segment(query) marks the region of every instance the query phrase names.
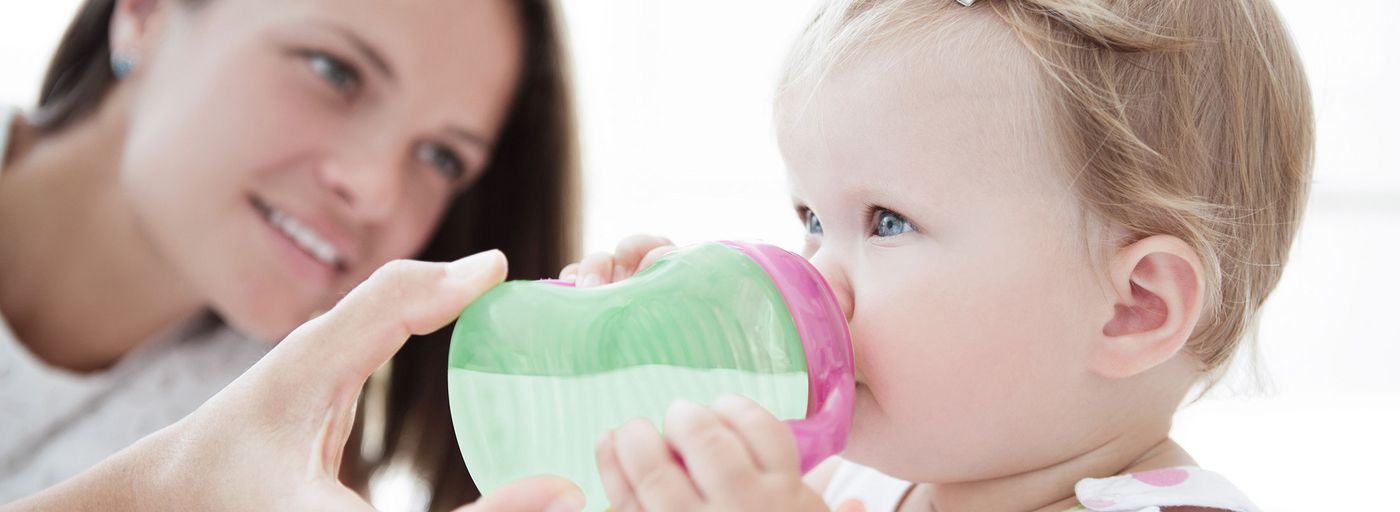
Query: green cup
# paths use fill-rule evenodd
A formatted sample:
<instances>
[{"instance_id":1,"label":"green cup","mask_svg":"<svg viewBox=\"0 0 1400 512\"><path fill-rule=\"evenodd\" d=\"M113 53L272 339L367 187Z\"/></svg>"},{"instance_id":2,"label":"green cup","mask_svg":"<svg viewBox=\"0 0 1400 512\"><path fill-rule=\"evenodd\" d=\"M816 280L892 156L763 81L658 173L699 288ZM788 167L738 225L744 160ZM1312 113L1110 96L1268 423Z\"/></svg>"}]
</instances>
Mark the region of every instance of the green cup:
<instances>
[{"instance_id":1,"label":"green cup","mask_svg":"<svg viewBox=\"0 0 1400 512\"><path fill-rule=\"evenodd\" d=\"M850 424L854 379L849 333L838 302L818 272L801 257L769 245L719 241L677 249L627 281L582 290L560 281L506 282L483 295L461 314L453 333L448 372L451 414L463 457L479 489L485 494L513 480L541 474L557 474L578 483L587 495L589 511L607 508L594 459L595 442L603 433L639 416L658 424L670 403L683 399L706 404L723 395L745 395L788 423L797 439L803 471L843 449Z\"/></svg>"}]
</instances>

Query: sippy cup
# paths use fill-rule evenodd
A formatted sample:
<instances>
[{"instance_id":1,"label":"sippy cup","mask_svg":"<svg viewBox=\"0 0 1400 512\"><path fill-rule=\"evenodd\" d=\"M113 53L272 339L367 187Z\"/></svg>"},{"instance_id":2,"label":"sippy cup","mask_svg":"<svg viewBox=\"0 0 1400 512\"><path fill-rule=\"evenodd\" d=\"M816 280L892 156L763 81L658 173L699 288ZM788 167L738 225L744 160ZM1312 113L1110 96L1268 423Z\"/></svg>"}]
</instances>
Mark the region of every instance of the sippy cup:
<instances>
[{"instance_id":1,"label":"sippy cup","mask_svg":"<svg viewBox=\"0 0 1400 512\"><path fill-rule=\"evenodd\" d=\"M787 422L797 441L803 471L842 450L850 427L854 388L853 360L845 316L826 282L804 258L770 245L735 242L710 242L677 249L628 280L584 290L559 281L507 282L484 294L462 313L453 331L448 364L449 398L454 427L466 465L483 494L520 478L551 473L577 482L587 495L588 510L603 510L606 501L593 457L597 437L635 417L647 417L659 426L666 407L680 398L706 404L723 395L744 395Z\"/></svg>"}]
</instances>

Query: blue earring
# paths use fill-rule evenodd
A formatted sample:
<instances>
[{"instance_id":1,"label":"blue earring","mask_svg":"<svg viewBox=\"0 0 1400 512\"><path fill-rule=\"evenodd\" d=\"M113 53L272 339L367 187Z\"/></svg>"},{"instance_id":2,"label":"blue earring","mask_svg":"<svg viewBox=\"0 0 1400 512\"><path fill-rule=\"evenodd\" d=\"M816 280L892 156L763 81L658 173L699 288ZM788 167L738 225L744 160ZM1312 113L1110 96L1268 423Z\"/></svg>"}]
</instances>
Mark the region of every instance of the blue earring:
<instances>
[{"instance_id":1,"label":"blue earring","mask_svg":"<svg viewBox=\"0 0 1400 512\"><path fill-rule=\"evenodd\" d=\"M114 55L111 61L111 66L113 74L117 79L122 79L131 73L135 66L135 62L133 58L123 55Z\"/></svg>"}]
</instances>

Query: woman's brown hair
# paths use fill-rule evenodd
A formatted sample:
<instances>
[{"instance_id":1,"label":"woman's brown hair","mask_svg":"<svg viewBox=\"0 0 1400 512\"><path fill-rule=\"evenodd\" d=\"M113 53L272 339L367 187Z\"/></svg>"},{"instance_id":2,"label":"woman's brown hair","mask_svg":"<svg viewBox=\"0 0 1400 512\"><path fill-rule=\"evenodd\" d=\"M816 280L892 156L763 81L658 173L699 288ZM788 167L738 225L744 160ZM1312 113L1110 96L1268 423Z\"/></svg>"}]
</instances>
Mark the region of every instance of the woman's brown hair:
<instances>
[{"instance_id":1,"label":"woman's brown hair","mask_svg":"<svg viewBox=\"0 0 1400 512\"><path fill-rule=\"evenodd\" d=\"M419 260L448 261L495 247L507 254L512 279L535 279L549 276L575 257L578 210L577 145L564 32L557 5L551 0L514 0L524 39L522 75L488 166L479 181L453 202ZM367 495L372 477L392 464L408 468L429 487L428 510L447 510L479 496L458 451L449 414L446 381L446 366L450 328L411 341L372 379L358 409L356 425L346 449L341 475L346 484ZM86 0L63 36L43 81L38 108L31 119L44 134L58 133L95 112L117 80L112 71L109 28L116 0ZM192 6L209 0L184 0Z\"/></svg>"}]
</instances>

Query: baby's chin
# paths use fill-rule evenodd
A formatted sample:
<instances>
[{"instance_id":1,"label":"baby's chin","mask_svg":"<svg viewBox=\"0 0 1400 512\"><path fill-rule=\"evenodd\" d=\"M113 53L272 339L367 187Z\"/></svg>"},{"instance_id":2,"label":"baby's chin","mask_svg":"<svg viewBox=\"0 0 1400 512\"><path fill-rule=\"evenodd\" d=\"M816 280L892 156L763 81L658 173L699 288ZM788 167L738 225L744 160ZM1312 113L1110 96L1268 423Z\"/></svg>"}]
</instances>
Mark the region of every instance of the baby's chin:
<instances>
[{"instance_id":1,"label":"baby's chin","mask_svg":"<svg viewBox=\"0 0 1400 512\"><path fill-rule=\"evenodd\" d=\"M868 437L856 435L854 430L845 451L840 455L844 460L876 470L891 477L914 483L945 483L972 480L958 468L937 456L917 454L920 450L910 450L909 447L897 442L882 442L875 436Z\"/></svg>"},{"instance_id":2,"label":"baby's chin","mask_svg":"<svg viewBox=\"0 0 1400 512\"><path fill-rule=\"evenodd\" d=\"M899 444L891 442L885 434L886 427L890 423L871 393L863 384L857 383L855 390L855 399L852 426L845 450L841 455L843 459L888 473L888 469L895 465L886 451Z\"/></svg>"},{"instance_id":3,"label":"baby's chin","mask_svg":"<svg viewBox=\"0 0 1400 512\"><path fill-rule=\"evenodd\" d=\"M845 460L874 469L892 477L916 483L941 483L973 481L1010 474L1009 468L993 467L1000 464L985 457L974 457L961 446L940 446L941 443L956 442L945 439L932 439L901 430L901 424L888 416L868 390L858 384L856 390L856 400L851 433L841 457Z\"/></svg>"},{"instance_id":4,"label":"baby's chin","mask_svg":"<svg viewBox=\"0 0 1400 512\"><path fill-rule=\"evenodd\" d=\"M912 467L897 454L897 443L881 443L875 438L856 435L854 431L848 443L847 448L841 455L844 460L870 468L892 477L911 482L920 483L926 483L932 481L928 476L927 468L919 467Z\"/></svg>"}]
</instances>

